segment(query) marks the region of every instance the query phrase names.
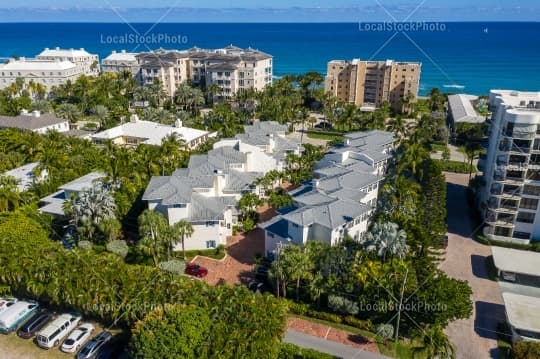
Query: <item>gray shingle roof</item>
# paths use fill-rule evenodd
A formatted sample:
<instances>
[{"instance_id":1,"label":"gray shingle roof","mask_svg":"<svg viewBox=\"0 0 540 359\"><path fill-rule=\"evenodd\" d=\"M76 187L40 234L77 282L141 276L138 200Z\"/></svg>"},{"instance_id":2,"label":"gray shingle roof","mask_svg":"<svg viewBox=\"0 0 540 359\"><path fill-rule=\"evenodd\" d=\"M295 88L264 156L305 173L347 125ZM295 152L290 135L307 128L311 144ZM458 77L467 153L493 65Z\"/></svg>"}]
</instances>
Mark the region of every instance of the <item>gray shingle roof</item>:
<instances>
[{"instance_id":1,"label":"gray shingle roof","mask_svg":"<svg viewBox=\"0 0 540 359\"><path fill-rule=\"evenodd\" d=\"M337 228L359 216L372 210L370 206L355 201L338 199L327 204L316 206L310 206L302 207L290 213L283 215L284 219L296 224L303 226L308 226L315 223L330 229L333 229Z\"/></svg>"},{"instance_id":2,"label":"gray shingle roof","mask_svg":"<svg viewBox=\"0 0 540 359\"><path fill-rule=\"evenodd\" d=\"M344 175L334 177L315 180L315 187L316 187L328 193L334 192L343 189L348 189L357 190L362 188L368 185L381 181L383 177L371 174L365 173L350 172Z\"/></svg>"},{"instance_id":3,"label":"gray shingle roof","mask_svg":"<svg viewBox=\"0 0 540 359\"><path fill-rule=\"evenodd\" d=\"M224 217L224 213L227 208L231 208L235 206L237 200L233 197L207 197L197 193L192 194L191 204L189 212L189 221L196 222L218 220L222 220Z\"/></svg>"},{"instance_id":4,"label":"gray shingle roof","mask_svg":"<svg viewBox=\"0 0 540 359\"><path fill-rule=\"evenodd\" d=\"M27 130L34 130L49 126L58 124L66 122L68 120L60 119L53 115L49 114L43 114L38 117L30 115L21 115L12 117L6 116L0 116L0 128L15 128Z\"/></svg>"}]
</instances>

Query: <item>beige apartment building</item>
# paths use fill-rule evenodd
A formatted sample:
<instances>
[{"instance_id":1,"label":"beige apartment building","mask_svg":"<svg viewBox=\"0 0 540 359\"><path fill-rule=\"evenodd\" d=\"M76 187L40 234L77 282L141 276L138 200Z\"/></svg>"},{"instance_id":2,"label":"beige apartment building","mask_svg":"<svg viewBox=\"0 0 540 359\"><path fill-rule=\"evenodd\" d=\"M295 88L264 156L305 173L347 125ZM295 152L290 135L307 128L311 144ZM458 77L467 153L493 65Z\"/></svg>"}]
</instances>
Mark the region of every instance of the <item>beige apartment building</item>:
<instances>
[{"instance_id":1,"label":"beige apartment building","mask_svg":"<svg viewBox=\"0 0 540 359\"><path fill-rule=\"evenodd\" d=\"M272 84L272 56L260 51L251 48L243 49L231 45L221 49L208 50L195 47L188 50L158 50L137 55L137 59L140 66L140 79L143 84L150 84L159 79L163 85L164 90L169 96L173 96L179 84L185 81L189 81L203 88L216 84L221 90L215 95L217 99L224 99L232 97L236 92L245 89L252 89L261 90L267 85Z\"/></svg>"},{"instance_id":2,"label":"beige apartment building","mask_svg":"<svg viewBox=\"0 0 540 359\"><path fill-rule=\"evenodd\" d=\"M328 63L325 84L325 91L332 94L343 101L354 104L365 109L379 108L384 101L388 101L394 111L399 112L407 111L404 101L409 97L410 102L415 102L418 95L421 63L415 62L396 62L391 60L381 61L362 61L357 58L351 61L343 60L333 60Z\"/></svg>"}]
</instances>

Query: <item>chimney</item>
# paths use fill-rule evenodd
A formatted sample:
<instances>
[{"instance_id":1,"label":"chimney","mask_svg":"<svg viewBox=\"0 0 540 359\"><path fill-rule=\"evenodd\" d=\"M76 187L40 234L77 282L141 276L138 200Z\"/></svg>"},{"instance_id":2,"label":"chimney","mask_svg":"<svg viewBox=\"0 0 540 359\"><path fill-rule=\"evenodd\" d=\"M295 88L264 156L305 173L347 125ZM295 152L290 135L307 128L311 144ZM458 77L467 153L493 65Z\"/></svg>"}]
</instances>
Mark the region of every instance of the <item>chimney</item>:
<instances>
[{"instance_id":1,"label":"chimney","mask_svg":"<svg viewBox=\"0 0 540 359\"><path fill-rule=\"evenodd\" d=\"M183 124L182 120L178 119L175 122L175 127L180 128L184 127L183 126Z\"/></svg>"},{"instance_id":2,"label":"chimney","mask_svg":"<svg viewBox=\"0 0 540 359\"><path fill-rule=\"evenodd\" d=\"M223 195L223 190L225 186L225 175L224 175L222 170L218 169L214 170L214 185L215 197L219 197Z\"/></svg>"},{"instance_id":3,"label":"chimney","mask_svg":"<svg viewBox=\"0 0 540 359\"><path fill-rule=\"evenodd\" d=\"M274 136L273 134L269 134L269 152L273 152L274 148L275 148L275 141Z\"/></svg>"},{"instance_id":4,"label":"chimney","mask_svg":"<svg viewBox=\"0 0 540 359\"><path fill-rule=\"evenodd\" d=\"M130 122L133 123L137 123L139 120L139 118L137 114L132 114L130 117Z\"/></svg>"},{"instance_id":5,"label":"chimney","mask_svg":"<svg viewBox=\"0 0 540 359\"><path fill-rule=\"evenodd\" d=\"M35 117L40 117L41 114L39 110L35 110L33 111L32 112L32 116Z\"/></svg>"},{"instance_id":6,"label":"chimney","mask_svg":"<svg viewBox=\"0 0 540 359\"><path fill-rule=\"evenodd\" d=\"M28 111L26 109L22 109L20 112L20 116L21 115L25 116L28 115Z\"/></svg>"}]
</instances>

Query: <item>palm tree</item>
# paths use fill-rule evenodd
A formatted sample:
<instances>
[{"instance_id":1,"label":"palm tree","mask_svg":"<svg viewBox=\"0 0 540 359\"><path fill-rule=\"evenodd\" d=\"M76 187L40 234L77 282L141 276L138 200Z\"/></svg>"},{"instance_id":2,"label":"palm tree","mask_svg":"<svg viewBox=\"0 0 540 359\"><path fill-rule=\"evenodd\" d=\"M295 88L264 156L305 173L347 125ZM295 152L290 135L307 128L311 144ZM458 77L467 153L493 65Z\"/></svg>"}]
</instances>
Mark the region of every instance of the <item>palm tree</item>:
<instances>
[{"instance_id":1,"label":"palm tree","mask_svg":"<svg viewBox=\"0 0 540 359\"><path fill-rule=\"evenodd\" d=\"M0 212L5 212L14 210L18 208L22 200L20 193L17 188L17 181L15 178L8 176L0 176Z\"/></svg>"},{"instance_id":2,"label":"palm tree","mask_svg":"<svg viewBox=\"0 0 540 359\"><path fill-rule=\"evenodd\" d=\"M169 246L171 240L169 240L171 231L166 219L161 213L147 209L138 217L139 227L139 233L141 237L140 245L145 253L149 253L152 257L155 266L158 266L164 248Z\"/></svg>"},{"instance_id":3,"label":"palm tree","mask_svg":"<svg viewBox=\"0 0 540 359\"><path fill-rule=\"evenodd\" d=\"M185 262L186 259L185 252L185 239L190 237L194 234L194 230L191 223L186 220L181 220L172 226L172 234L173 241L171 244L171 246L177 243L177 241L179 238L182 245L183 258Z\"/></svg>"},{"instance_id":4,"label":"palm tree","mask_svg":"<svg viewBox=\"0 0 540 359\"><path fill-rule=\"evenodd\" d=\"M213 83L206 87L206 96L209 103L214 103L214 97L217 95L221 95L222 90L220 86L215 83Z\"/></svg>"},{"instance_id":5,"label":"palm tree","mask_svg":"<svg viewBox=\"0 0 540 359\"><path fill-rule=\"evenodd\" d=\"M383 262L385 261L387 255L391 255L393 260L394 256L400 258L404 258L407 253L409 248L406 242L406 233L404 230L400 230L396 223L388 222L382 223L375 223L372 228L367 234L365 243L364 244L367 250L376 252L379 257L381 257Z\"/></svg>"},{"instance_id":6,"label":"palm tree","mask_svg":"<svg viewBox=\"0 0 540 359\"><path fill-rule=\"evenodd\" d=\"M99 124L100 128L103 128L104 126L105 121L108 119L109 115L109 111L107 107L102 105L98 105L94 107L93 107L91 111L94 116L99 120Z\"/></svg>"},{"instance_id":7,"label":"palm tree","mask_svg":"<svg viewBox=\"0 0 540 359\"><path fill-rule=\"evenodd\" d=\"M185 141L176 133L171 133L163 139L160 149L160 157L163 161L162 168L162 175L165 175L166 170L171 173L176 167L180 165L182 160L187 156L185 149Z\"/></svg>"},{"instance_id":8,"label":"palm tree","mask_svg":"<svg viewBox=\"0 0 540 359\"><path fill-rule=\"evenodd\" d=\"M112 192L107 186L100 182L95 182L92 187L73 196L65 203L65 210L67 215L71 217L73 224L77 226L79 230L83 231L87 236L90 241L95 240L94 235L96 230L101 222L115 217L116 204Z\"/></svg>"},{"instance_id":9,"label":"palm tree","mask_svg":"<svg viewBox=\"0 0 540 359\"><path fill-rule=\"evenodd\" d=\"M56 113L56 115L62 118L71 122L72 123L76 123L79 118L80 118L82 114L78 107L76 105L69 103L63 103L57 108Z\"/></svg>"},{"instance_id":10,"label":"palm tree","mask_svg":"<svg viewBox=\"0 0 540 359\"><path fill-rule=\"evenodd\" d=\"M422 330L415 331L414 340L422 346L413 349L413 357L441 359L455 359L456 357L455 347L445 334L440 326L436 325L429 325Z\"/></svg>"}]
</instances>

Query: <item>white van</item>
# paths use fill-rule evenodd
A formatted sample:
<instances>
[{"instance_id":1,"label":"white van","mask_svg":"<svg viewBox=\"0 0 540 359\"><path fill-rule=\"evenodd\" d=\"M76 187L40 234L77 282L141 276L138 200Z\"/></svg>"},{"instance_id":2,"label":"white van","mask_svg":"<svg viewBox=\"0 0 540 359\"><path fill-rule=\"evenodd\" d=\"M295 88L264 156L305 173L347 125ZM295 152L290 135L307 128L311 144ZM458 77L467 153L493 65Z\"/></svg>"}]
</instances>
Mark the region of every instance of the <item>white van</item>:
<instances>
[{"instance_id":1,"label":"white van","mask_svg":"<svg viewBox=\"0 0 540 359\"><path fill-rule=\"evenodd\" d=\"M51 322L36 335L37 342L39 346L45 349L49 349L55 346L58 346L61 340L65 337L77 326L81 319L81 316L77 314L62 314Z\"/></svg>"},{"instance_id":2,"label":"white van","mask_svg":"<svg viewBox=\"0 0 540 359\"><path fill-rule=\"evenodd\" d=\"M6 334L7 334L15 330L26 320L36 312L39 306L37 302L31 301L17 301L0 314L0 332Z\"/></svg>"}]
</instances>

